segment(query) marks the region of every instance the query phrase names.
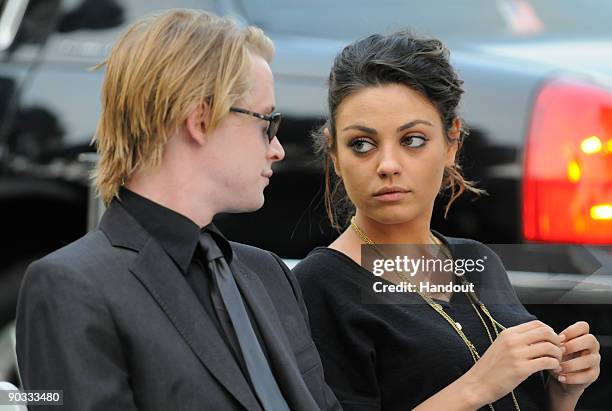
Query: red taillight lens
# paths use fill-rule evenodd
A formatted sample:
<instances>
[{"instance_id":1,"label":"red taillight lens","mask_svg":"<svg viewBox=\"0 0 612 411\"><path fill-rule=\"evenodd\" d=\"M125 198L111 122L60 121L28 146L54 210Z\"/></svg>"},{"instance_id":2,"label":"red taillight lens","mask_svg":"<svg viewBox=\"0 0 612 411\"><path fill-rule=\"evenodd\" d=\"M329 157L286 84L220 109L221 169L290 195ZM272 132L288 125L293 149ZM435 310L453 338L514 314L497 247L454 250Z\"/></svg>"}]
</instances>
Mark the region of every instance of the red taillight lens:
<instances>
[{"instance_id":1,"label":"red taillight lens","mask_svg":"<svg viewBox=\"0 0 612 411\"><path fill-rule=\"evenodd\" d=\"M599 243L612 244L612 93L592 85L562 80L556 80L545 85L540 91L536 99L525 152L525 170L523 184L523 233L526 240L592 244Z\"/></svg>"}]
</instances>

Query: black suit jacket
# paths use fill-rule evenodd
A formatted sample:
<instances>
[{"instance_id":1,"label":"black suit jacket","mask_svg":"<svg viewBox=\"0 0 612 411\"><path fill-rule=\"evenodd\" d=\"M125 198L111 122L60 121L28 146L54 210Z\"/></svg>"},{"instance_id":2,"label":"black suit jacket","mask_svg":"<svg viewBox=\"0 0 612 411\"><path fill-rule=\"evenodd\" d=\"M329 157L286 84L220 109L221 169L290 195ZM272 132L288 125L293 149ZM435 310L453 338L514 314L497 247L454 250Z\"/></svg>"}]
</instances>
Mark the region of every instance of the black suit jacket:
<instances>
[{"instance_id":1,"label":"black suit jacket","mask_svg":"<svg viewBox=\"0 0 612 411\"><path fill-rule=\"evenodd\" d=\"M73 243L35 262L28 268L20 293L17 316L17 356L24 389L60 389L64 391L64 409L81 411L96 410L261 410L260 405L225 342L177 267L163 249L129 214L118 201L113 201L102 219L100 227ZM271 366L280 388L292 410L328 410L340 408L335 397L324 381L320 358L311 338L306 310L299 286L287 267L274 254L249 246L231 243L234 255L230 266L247 304L251 309L270 357Z\"/></svg>"}]
</instances>

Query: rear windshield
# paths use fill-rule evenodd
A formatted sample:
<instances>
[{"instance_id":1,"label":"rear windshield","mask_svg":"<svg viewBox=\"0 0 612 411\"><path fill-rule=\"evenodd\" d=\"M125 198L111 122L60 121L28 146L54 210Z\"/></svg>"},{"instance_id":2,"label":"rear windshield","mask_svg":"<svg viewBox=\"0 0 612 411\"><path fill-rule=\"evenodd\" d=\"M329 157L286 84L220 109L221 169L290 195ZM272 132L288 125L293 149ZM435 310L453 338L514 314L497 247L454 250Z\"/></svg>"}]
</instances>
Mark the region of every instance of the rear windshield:
<instances>
[{"instance_id":1,"label":"rear windshield","mask_svg":"<svg viewBox=\"0 0 612 411\"><path fill-rule=\"evenodd\" d=\"M242 5L249 21L260 26L267 31L318 37L352 39L376 32L383 33L408 28L421 35L437 36L447 41L474 38L505 38L551 36L591 37L611 34L612 1L606 0L449 0L366 0L261 0L257 1L243 0Z\"/></svg>"}]
</instances>

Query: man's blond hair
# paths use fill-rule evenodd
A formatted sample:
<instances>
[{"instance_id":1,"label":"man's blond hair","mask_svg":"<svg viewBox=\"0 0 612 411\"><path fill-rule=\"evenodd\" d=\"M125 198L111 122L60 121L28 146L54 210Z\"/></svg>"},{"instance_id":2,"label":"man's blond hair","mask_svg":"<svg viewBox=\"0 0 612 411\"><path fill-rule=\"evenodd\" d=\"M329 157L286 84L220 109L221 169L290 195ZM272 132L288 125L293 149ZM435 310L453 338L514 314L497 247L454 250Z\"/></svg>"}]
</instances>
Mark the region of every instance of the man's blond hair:
<instances>
[{"instance_id":1,"label":"man's blond hair","mask_svg":"<svg viewBox=\"0 0 612 411\"><path fill-rule=\"evenodd\" d=\"M118 39L109 56L99 67L107 65L102 91L102 111L94 139L99 155L98 163L93 176L98 193L106 205L115 197L124 181L137 169L156 167L161 161L164 148L170 134L181 126L192 109L205 102L210 103L210 129L215 128L223 117L228 114L231 105L246 94L250 88L249 79L250 53L258 55L270 62L274 53L273 42L259 29L251 26L241 27L231 19L198 10L175 9L146 17L136 22Z\"/></svg>"}]
</instances>

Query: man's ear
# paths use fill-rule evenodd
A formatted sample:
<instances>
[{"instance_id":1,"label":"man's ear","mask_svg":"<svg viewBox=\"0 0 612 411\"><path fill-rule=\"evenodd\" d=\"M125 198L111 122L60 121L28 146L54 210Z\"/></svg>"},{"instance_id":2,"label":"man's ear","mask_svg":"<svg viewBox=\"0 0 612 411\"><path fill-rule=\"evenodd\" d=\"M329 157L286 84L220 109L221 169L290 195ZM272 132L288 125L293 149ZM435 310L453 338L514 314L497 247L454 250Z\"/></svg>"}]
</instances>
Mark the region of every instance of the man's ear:
<instances>
[{"instance_id":1,"label":"man's ear","mask_svg":"<svg viewBox=\"0 0 612 411\"><path fill-rule=\"evenodd\" d=\"M200 104L196 105L189 113L185 123L187 134L195 141L200 144L204 144L206 138L206 134L210 127L210 105L206 100Z\"/></svg>"},{"instance_id":2,"label":"man's ear","mask_svg":"<svg viewBox=\"0 0 612 411\"><path fill-rule=\"evenodd\" d=\"M323 130L323 133L327 141L330 157L331 157L336 175L341 178L341 173L340 169L338 165L337 153L334 147L333 140L328 128L326 126Z\"/></svg>"},{"instance_id":3,"label":"man's ear","mask_svg":"<svg viewBox=\"0 0 612 411\"><path fill-rule=\"evenodd\" d=\"M448 167L454 166L455 162L456 156L458 149L461 136L461 129L462 125L461 120L458 116L453 120L453 124L448 134L450 140L447 146L447 153L445 165Z\"/></svg>"}]
</instances>

